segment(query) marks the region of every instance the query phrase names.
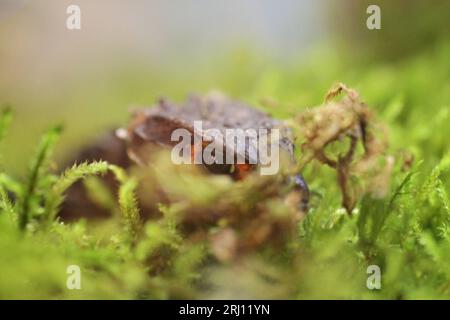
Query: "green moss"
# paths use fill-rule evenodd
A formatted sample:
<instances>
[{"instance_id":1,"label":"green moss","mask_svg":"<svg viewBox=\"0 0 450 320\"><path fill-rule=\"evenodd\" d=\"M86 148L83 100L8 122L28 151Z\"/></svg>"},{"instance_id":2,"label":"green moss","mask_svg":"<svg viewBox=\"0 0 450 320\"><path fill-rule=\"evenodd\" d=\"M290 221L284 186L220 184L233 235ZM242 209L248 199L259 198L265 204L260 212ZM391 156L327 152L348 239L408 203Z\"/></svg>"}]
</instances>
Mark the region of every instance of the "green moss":
<instances>
[{"instance_id":1,"label":"green moss","mask_svg":"<svg viewBox=\"0 0 450 320\"><path fill-rule=\"evenodd\" d=\"M276 216L285 208L279 199L266 196L261 182L249 181L236 186L221 177L202 178L163 171L164 186L184 201L161 207L161 218L144 223L140 218L136 202L136 185L138 177L102 162L75 166L59 177L51 173L51 153L59 130L53 129L44 137L26 179L20 180L1 172L0 180L0 298L126 298L195 298L208 297L392 299L450 298L450 222L449 201L450 155L448 140L450 133L450 88L448 83L450 47L449 43L443 43L424 52L394 64L352 65L341 63L335 53L322 50L292 69L253 68L249 59L248 73L241 81L252 79L241 86L233 67L211 77L211 83L280 117L289 119L305 107L322 103L325 91L336 81L345 82L359 91L364 101L374 108L389 129L390 149L398 160L394 169L392 186L384 199L374 199L367 196L357 203L355 214L349 217L342 208L333 170L313 164L305 168L304 174L313 192L310 212L298 225L296 234L282 247L267 247L243 256L238 263L213 261L208 243L184 238L177 221L195 204L196 212L206 212L224 208L233 213L251 216L253 210L266 210ZM79 179L108 171L113 171L121 185L117 197L102 197L103 206L112 210L119 207L122 213L100 223L82 221L71 224L62 224L54 217L67 187ZM382 290L370 290L366 288L367 267L374 264L380 266L382 274ZM82 290L67 290L67 265L80 265L82 272ZM408 150L414 155L415 163L411 168L402 168L403 150ZM1 136L10 115L7 111L0 122ZM213 235L217 226L209 226L207 233ZM266 101L263 107L259 103L261 99ZM116 198L117 203L106 203Z\"/></svg>"}]
</instances>

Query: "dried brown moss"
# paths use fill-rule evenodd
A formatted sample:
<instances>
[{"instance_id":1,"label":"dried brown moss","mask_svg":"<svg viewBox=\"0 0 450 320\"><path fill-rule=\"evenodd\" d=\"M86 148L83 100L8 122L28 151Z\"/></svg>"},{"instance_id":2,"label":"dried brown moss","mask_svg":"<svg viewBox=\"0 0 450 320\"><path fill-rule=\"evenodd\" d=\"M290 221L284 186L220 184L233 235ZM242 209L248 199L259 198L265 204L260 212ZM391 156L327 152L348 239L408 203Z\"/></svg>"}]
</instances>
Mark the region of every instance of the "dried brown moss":
<instances>
[{"instance_id":1,"label":"dried brown moss","mask_svg":"<svg viewBox=\"0 0 450 320\"><path fill-rule=\"evenodd\" d=\"M301 144L302 154L300 161L300 168L304 168L308 163L315 160L336 170L338 183L342 193L342 204L348 213L352 212L359 197L366 192L370 192L381 197L387 191L390 173L393 165L393 158L385 154L388 146L386 129L376 118L373 112L360 98L357 92L340 83L327 92L324 105L311 109L298 115L296 122L304 142ZM357 179L363 182L364 186L352 184L353 178L363 178L367 179ZM346 95L339 101L332 100L341 94Z\"/></svg>"}]
</instances>

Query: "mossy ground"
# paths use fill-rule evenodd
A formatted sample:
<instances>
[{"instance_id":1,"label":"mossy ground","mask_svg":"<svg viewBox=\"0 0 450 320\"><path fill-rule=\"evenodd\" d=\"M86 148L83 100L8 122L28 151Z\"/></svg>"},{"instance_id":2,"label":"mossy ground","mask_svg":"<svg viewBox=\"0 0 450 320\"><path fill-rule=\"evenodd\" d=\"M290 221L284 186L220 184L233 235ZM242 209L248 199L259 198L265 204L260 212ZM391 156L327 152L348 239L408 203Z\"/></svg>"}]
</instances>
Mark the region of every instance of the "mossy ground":
<instances>
[{"instance_id":1,"label":"mossy ground","mask_svg":"<svg viewBox=\"0 0 450 320\"><path fill-rule=\"evenodd\" d=\"M269 66L248 71L252 57L234 61L213 81L218 87L240 99L265 109L276 117L290 119L304 108L321 104L328 88L339 80L357 89L364 101L374 110L389 129L390 152L397 158L390 188L385 198L375 200L367 196L358 200L355 213L350 217L341 206L341 197L334 171L314 163L305 168L304 175L313 192L310 213L298 224L297 233L283 248L264 248L244 257L237 263L218 263L212 259L206 242L185 241L177 228L177 218L185 208L177 204L161 208L163 218L142 225L136 215L134 203L135 179L104 163L76 167L60 178L51 173L55 165L51 154L57 129L51 130L44 138L26 176L15 179L6 172L0 173L1 197L0 228L0 298L125 299L208 298L275 298L298 299L324 298L365 299L450 299L450 293L450 171L450 85L449 42L443 42L416 55L394 63L381 62L352 65L341 61L339 54L323 49L288 69ZM100 223L82 221L70 224L63 224L53 220L66 188L74 180L101 173L113 169L122 184L117 201L118 214ZM215 181L213 177L185 182L186 197L203 208L213 206L218 192L231 195L235 187L231 182ZM66 269L69 265L79 265L82 271L82 290L68 290ZM367 266L380 265L382 275L381 290L367 290ZM282 204L276 199L259 199L267 210L273 210L273 215L283 211ZM230 200L245 205L253 191L243 186L241 196ZM403 152L414 154L412 167L402 168ZM135 232L143 235L134 240ZM244 80L238 74L249 74ZM164 256L163 261L151 257Z\"/></svg>"}]
</instances>

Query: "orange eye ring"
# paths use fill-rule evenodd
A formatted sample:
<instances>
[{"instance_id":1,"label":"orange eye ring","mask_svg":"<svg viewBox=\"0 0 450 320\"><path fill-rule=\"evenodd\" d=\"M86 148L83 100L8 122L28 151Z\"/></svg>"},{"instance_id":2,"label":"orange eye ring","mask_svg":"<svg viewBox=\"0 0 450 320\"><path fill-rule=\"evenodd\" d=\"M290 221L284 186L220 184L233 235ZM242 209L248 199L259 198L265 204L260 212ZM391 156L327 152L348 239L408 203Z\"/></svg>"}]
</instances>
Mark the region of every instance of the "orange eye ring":
<instances>
[{"instance_id":1,"label":"orange eye ring","mask_svg":"<svg viewBox=\"0 0 450 320\"><path fill-rule=\"evenodd\" d=\"M234 165L234 167L233 178L236 180L241 180L247 177L254 168L254 165L243 163L245 164L238 164Z\"/></svg>"},{"instance_id":2,"label":"orange eye ring","mask_svg":"<svg viewBox=\"0 0 450 320\"><path fill-rule=\"evenodd\" d=\"M233 170L230 172L234 180L241 180L246 178L254 169L255 165L245 163L243 164L237 164L233 165ZM211 142L203 141L202 145L199 149L199 147L194 145L193 143L191 146L191 162L195 164L194 160L198 157L202 157L202 155L203 149Z\"/></svg>"}]
</instances>

